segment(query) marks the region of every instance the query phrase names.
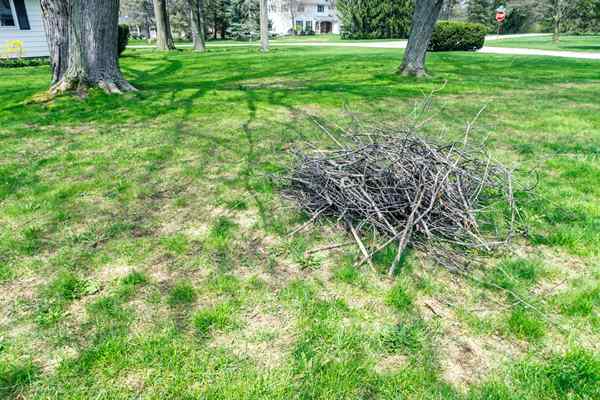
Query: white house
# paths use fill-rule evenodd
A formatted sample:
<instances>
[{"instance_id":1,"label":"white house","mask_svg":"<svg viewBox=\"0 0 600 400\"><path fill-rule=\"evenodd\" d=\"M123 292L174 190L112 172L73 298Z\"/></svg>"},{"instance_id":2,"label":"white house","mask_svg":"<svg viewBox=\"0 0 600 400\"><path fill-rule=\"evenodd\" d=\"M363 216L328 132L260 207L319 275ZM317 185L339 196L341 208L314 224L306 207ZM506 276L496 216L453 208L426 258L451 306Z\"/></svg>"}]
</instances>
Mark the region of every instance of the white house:
<instances>
[{"instance_id":1,"label":"white house","mask_svg":"<svg viewBox=\"0 0 600 400\"><path fill-rule=\"evenodd\" d=\"M40 57L49 55L45 32L43 26L40 3L40 0L0 0L0 57L6 53L7 45L10 41L17 40L23 42L23 57Z\"/></svg>"},{"instance_id":2,"label":"white house","mask_svg":"<svg viewBox=\"0 0 600 400\"><path fill-rule=\"evenodd\" d=\"M340 33L340 24L335 3L335 0L269 0L269 18L271 22L271 32L281 35L290 34L294 28L297 32L306 31L313 31L318 34L327 33Z\"/></svg>"}]
</instances>

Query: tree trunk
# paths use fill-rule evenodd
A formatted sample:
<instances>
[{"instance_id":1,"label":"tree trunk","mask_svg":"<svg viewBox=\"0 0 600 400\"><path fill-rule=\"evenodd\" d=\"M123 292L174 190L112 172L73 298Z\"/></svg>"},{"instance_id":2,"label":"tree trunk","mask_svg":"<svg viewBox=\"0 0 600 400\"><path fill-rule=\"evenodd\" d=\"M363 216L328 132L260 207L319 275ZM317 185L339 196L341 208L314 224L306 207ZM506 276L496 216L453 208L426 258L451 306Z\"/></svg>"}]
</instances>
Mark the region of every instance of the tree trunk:
<instances>
[{"instance_id":1,"label":"tree trunk","mask_svg":"<svg viewBox=\"0 0 600 400\"><path fill-rule=\"evenodd\" d=\"M297 35L296 28L295 12L292 10L291 12L292 28L293 35ZM289 7L291 7L295 6L295 4L293 4Z\"/></svg>"},{"instance_id":2,"label":"tree trunk","mask_svg":"<svg viewBox=\"0 0 600 400\"><path fill-rule=\"evenodd\" d=\"M50 0L41 0L41 7L43 15L43 22L47 37L52 68L53 72L51 85L54 85L62 79L68 67L68 20L69 10L68 3L64 1Z\"/></svg>"},{"instance_id":3,"label":"tree trunk","mask_svg":"<svg viewBox=\"0 0 600 400\"><path fill-rule=\"evenodd\" d=\"M560 26L562 18L562 1L560 0L554 0L553 25L553 42L556 43L560 42Z\"/></svg>"},{"instance_id":4,"label":"tree trunk","mask_svg":"<svg viewBox=\"0 0 600 400\"><path fill-rule=\"evenodd\" d=\"M151 24L149 20L145 18L142 26L143 30L142 32L148 42L150 42L151 38Z\"/></svg>"},{"instance_id":5,"label":"tree trunk","mask_svg":"<svg viewBox=\"0 0 600 400\"><path fill-rule=\"evenodd\" d=\"M417 0L416 3L412 21L412 25L408 42L407 47L405 51L403 63L400 68L400 73L405 76L416 76L418 77L426 75L425 64L426 53L444 0Z\"/></svg>"},{"instance_id":6,"label":"tree trunk","mask_svg":"<svg viewBox=\"0 0 600 400\"><path fill-rule=\"evenodd\" d=\"M166 0L153 0L155 14L157 37L157 45L158 49L163 50L174 50L175 48L170 28L169 17L167 10L166 4Z\"/></svg>"},{"instance_id":7,"label":"tree trunk","mask_svg":"<svg viewBox=\"0 0 600 400\"><path fill-rule=\"evenodd\" d=\"M293 35L297 35L296 28L296 15L297 5L295 0L289 0L289 7L291 20L292 26L292 31Z\"/></svg>"},{"instance_id":8,"label":"tree trunk","mask_svg":"<svg viewBox=\"0 0 600 400\"><path fill-rule=\"evenodd\" d=\"M110 93L120 93L124 91L132 91L137 90L123 78L118 63L118 24L119 0L42 0L44 23L48 32L48 37L53 73L53 80L50 91L52 95L73 90L85 92L88 87L98 86Z\"/></svg>"},{"instance_id":9,"label":"tree trunk","mask_svg":"<svg viewBox=\"0 0 600 400\"><path fill-rule=\"evenodd\" d=\"M218 38L218 20L216 6L213 10L213 33L212 31L213 36L213 40L217 40Z\"/></svg>"},{"instance_id":10,"label":"tree trunk","mask_svg":"<svg viewBox=\"0 0 600 400\"><path fill-rule=\"evenodd\" d=\"M260 0L260 20L261 42L261 52L269 52L269 29L268 6L268 0Z\"/></svg>"},{"instance_id":11,"label":"tree trunk","mask_svg":"<svg viewBox=\"0 0 600 400\"><path fill-rule=\"evenodd\" d=\"M188 0L191 8L191 23L193 43L193 49L199 52L203 52L206 50L205 45L205 35L204 37L205 28L203 2L202 0Z\"/></svg>"}]
</instances>

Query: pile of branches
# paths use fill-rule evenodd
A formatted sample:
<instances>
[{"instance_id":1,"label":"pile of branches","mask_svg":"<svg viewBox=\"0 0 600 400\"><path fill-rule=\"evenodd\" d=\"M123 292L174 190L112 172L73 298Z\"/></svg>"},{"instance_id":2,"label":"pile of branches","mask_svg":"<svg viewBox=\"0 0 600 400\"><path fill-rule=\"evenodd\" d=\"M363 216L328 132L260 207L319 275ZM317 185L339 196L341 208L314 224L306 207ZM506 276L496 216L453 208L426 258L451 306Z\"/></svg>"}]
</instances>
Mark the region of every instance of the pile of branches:
<instances>
[{"instance_id":1,"label":"pile of branches","mask_svg":"<svg viewBox=\"0 0 600 400\"><path fill-rule=\"evenodd\" d=\"M491 252L508 243L514 234L518 212L514 195L512 170L494 161L484 145L471 143L468 128L463 141L452 143L440 143L418 135L414 129L368 128L368 132L360 131L332 131L319 122L315 121L333 142L331 148L320 148L309 143L309 150L295 150L295 162L291 170L284 178L284 196L296 202L300 208L310 215L310 220L293 233L322 218L334 218L345 226L362 254L356 265L367 263L373 267L372 257L394 243L398 246L396 256L388 273L394 275L407 248L418 249L432 256L439 263L451 270L467 268L470 261L483 252Z\"/></svg>"}]
</instances>

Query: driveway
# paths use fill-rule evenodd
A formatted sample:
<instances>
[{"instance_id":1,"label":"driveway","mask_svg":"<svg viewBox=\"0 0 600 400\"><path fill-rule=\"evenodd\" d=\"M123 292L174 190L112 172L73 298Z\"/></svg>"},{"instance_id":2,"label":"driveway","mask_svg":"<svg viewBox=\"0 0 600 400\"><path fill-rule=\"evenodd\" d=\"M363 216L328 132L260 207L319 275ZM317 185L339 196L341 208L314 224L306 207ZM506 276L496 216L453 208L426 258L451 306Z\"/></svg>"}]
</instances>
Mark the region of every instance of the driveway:
<instances>
[{"instance_id":1,"label":"driveway","mask_svg":"<svg viewBox=\"0 0 600 400\"><path fill-rule=\"evenodd\" d=\"M590 53L567 51L558 51L518 48L492 47L485 46L478 52L487 54L518 55L543 56L596 60L600 60L600 53ZM383 49L404 49L407 43L406 39L405 40L391 41L349 42L283 42L271 41L270 46L284 46L291 47L295 46L334 47L370 48ZM514 35L504 35L500 37L496 35L490 35L486 37L486 41L492 41L501 39L546 36L550 34L516 34ZM209 47L230 47L259 46L257 42L249 43L209 43ZM127 47L133 49L150 49L156 47L149 45L134 45ZM179 48L192 48L191 44L176 45Z\"/></svg>"}]
</instances>

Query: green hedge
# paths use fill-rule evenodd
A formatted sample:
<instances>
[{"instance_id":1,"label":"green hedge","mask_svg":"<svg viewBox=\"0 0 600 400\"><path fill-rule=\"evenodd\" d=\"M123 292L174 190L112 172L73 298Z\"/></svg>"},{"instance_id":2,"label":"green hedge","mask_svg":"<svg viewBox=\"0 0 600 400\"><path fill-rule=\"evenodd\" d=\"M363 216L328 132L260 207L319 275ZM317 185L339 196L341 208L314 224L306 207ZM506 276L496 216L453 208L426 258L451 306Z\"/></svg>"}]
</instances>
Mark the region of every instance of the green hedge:
<instances>
[{"instance_id":1,"label":"green hedge","mask_svg":"<svg viewBox=\"0 0 600 400\"><path fill-rule=\"evenodd\" d=\"M118 28L118 55L120 56L126 48L127 47L130 33L130 29L128 25L119 25Z\"/></svg>"},{"instance_id":2,"label":"green hedge","mask_svg":"<svg viewBox=\"0 0 600 400\"><path fill-rule=\"evenodd\" d=\"M475 23L443 21L437 24L429 46L429 51L474 51L483 47L488 30L484 25Z\"/></svg>"},{"instance_id":3,"label":"green hedge","mask_svg":"<svg viewBox=\"0 0 600 400\"><path fill-rule=\"evenodd\" d=\"M0 68L13 68L28 67L44 65L50 65L50 60L46 57L38 57L36 58L0 58Z\"/></svg>"}]
</instances>

